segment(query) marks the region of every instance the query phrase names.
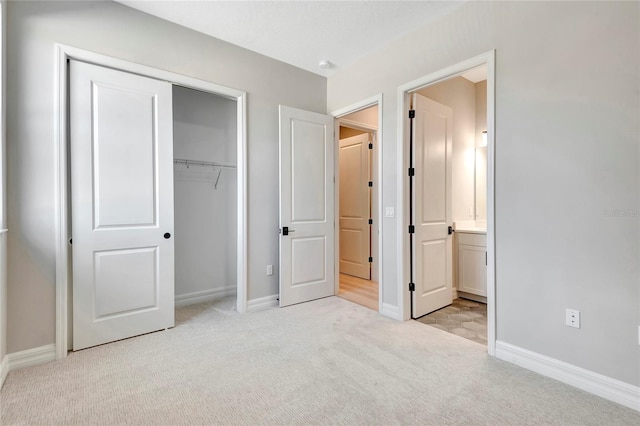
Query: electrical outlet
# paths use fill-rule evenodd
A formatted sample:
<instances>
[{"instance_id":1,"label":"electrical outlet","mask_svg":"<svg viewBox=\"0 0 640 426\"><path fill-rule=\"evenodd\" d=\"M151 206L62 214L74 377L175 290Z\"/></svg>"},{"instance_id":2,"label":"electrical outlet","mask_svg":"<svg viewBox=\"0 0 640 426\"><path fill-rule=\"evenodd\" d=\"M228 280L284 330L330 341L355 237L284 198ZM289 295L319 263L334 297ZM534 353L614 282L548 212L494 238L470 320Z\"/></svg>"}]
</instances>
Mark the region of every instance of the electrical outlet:
<instances>
[{"instance_id":1,"label":"electrical outlet","mask_svg":"<svg viewBox=\"0 0 640 426\"><path fill-rule=\"evenodd\" d=\"M578 310L568 309L567 307L566 312L566 325L572 327L576 328L580 328L580 313Z\"/></svg>"},{"instance_id":2,"label":"electrical outlet","mask_svg":"<svg viewBox=\"0 0 640 426\"><path fill-rule=\"evenodd\" d=\"M266 272L267 275L269 276L273 275L273 265L267 265Z\"/></svg>"}]
</instances>

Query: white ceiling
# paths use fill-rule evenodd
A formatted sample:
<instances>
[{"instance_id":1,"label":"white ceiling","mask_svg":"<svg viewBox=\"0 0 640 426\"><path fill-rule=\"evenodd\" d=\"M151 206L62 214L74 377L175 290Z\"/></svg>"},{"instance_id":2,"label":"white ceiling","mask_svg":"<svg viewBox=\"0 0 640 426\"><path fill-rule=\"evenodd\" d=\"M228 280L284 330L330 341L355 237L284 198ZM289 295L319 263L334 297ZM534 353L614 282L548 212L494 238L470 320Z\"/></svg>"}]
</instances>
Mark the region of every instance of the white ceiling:
<instances>
[{"instance_id":1,"label":"white ceiling","mask_svg":"<svg viewBox=\"0 0 640 426\"><path fill-rule=\"evenodd\" d=\"M255 1L173 0L169 1L141 0L115 0L128 6L262 54L324 76L329 76L336 71L377 50L384 45L449 13L461 5L463 1L434 1L430 0L406 1ZM320 60L329 60L334 66L329 69L319 69Z\"/></svg>"},{"instance_id":2,"label":"white ceiling","mask_svg":"<svg viewBox=\"0 0 640 426\"><path fill-rule=\"evenodd\" d=\"M473 83L477 83L487 79L487 65L482 65L471 69L460 75Z\"/></svg>"}]
</instances>

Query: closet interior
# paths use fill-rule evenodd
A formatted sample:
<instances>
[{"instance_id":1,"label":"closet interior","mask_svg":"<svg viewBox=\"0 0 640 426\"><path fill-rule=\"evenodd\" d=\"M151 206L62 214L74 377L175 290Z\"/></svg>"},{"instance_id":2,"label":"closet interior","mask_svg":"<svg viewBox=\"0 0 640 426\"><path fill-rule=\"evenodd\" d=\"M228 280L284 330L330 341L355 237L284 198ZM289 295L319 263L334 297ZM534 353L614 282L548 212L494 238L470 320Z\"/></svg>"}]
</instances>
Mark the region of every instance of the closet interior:
<instances>
[{"instance_id":1,"label":"closet interior","mask_svg":"<svg viewBox=\"0 0 640 426\"><path fill-rule=\"evenodd\" d=\"M175 280L176 307L202 302L236 294L237 260L236 250L237 238L237 101L213 94L173 85L174 174Z\"/></svg>"}]
</instances>

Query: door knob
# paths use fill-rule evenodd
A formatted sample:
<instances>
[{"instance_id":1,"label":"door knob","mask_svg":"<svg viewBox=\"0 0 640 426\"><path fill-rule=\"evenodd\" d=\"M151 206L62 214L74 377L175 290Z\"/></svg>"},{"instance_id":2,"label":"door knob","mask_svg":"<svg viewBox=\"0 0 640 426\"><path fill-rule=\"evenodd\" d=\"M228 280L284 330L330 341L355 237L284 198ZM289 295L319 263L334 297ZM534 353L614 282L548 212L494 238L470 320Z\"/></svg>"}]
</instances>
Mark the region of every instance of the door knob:
<instances>
[{"instance_id":1,"label":"door knob","mask_svg":"<svg viewBox=\"0 0 640 426\"><path fill-rule=\"evenodd\" d=\"M171 236L171 234L169 233L165 233L164 236L165 239L169 239Z\"/></svg>"}]
</instances>

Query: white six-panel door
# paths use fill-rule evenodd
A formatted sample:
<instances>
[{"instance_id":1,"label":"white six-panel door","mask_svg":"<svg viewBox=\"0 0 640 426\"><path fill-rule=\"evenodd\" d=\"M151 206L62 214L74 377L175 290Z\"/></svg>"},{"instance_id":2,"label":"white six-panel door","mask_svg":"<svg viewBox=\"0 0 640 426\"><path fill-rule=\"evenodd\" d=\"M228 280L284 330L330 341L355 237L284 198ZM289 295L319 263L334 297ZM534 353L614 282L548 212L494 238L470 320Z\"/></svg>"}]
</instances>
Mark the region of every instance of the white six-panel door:
<instances>
[{"instance_id":1,"label":"white six-panel door","mask_svg":"<svg viewBox=\"0 0 640 426\"><path fill-rule=\"evenodd\" d=\"M174 251L173 238L172 91L169 83L76 61L70 61L70 118L73 280L73 348L76 350L174 326Z\"/></svg>"},{"instance_id":2,"label":"white six-panel door","mask_svg":"<svg viewBox=\"0 0 640 426\"><path fill-rule=\"evenodd\" d=\"M452 109L415 93L413 106L415 111L414 128L415 162L415 235L414 250L415 290L413 294L414 317L419 317L446 306L452 303L452 239L448 232L448 227L452 224L451 197Z\"/></svg>"},{"instance_id":3,"label":"white six-panel door","mask_svg":"<svg viewBox=\"0 0 640 426\"><path fill-rule=\"evenodd\" d=\"M340 272L362 278L367 280L371 279L371 270L369 259L371 252L371 238L369 220L371 216L370 197L370 189L367 183L371 180L370 171L370 151L368 147L370 140L370 133L363 134L340 140L339 151L340 180L339 187L339 222Z\"/></svg>"},{"instance_id":4,"label":"white six-panel door","mask_svg":"<svg viewBox=\"0 0 640 426\"><path fill-rule=\"evenodd\" d=\"M333 117L280 105L280 307L334 295L334 144L334 124ZM284 236L283 229L287 227L289 234Z\"/></svg>"}]
</instances>

